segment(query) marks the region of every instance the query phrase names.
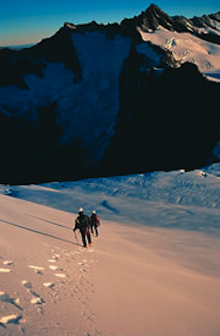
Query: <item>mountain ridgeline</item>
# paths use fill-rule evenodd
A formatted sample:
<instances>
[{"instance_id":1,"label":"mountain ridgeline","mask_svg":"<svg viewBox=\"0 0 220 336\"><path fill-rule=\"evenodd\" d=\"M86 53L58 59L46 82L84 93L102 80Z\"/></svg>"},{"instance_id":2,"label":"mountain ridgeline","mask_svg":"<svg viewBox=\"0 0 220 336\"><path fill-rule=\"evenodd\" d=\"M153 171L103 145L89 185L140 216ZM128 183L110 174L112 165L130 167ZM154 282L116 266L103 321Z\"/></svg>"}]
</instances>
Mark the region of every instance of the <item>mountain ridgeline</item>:
<instances>
[{"instance_id":1,"label":"mountain ridgeline","mask_svg":"<svg viewBox=\"0 0 220 336\"><path fill-rule=\"evenodd\" d=\"M185 56L192 52L196 41L201 41L212 50L220 51L220 12L190 19L180 16L170 17L155 5L151 5L148 9L132 19L124 19L120 24L116 23L105 25L94 22L78 25L67 23L54 35L29 48L17 51L5 48L0 50L0 145L3 161L0 167L0 183L19 184L52 181L75 180L88 177L118 175L159 170L171 170L180 168L191 169L203 166L218 159L213 154L213 150L220 139L220 126L219 103L220 83L208 80L204 75L195 60L188 61L183 57L178 59L171 50L149 40L146 36L165 32L177 36L187 36L187 42L192 38L191 49L183 52ZM213 65L206 59L204 64L212 71ZM172 44L178 43L173 37Z\"/></svg>"}]
</instances>

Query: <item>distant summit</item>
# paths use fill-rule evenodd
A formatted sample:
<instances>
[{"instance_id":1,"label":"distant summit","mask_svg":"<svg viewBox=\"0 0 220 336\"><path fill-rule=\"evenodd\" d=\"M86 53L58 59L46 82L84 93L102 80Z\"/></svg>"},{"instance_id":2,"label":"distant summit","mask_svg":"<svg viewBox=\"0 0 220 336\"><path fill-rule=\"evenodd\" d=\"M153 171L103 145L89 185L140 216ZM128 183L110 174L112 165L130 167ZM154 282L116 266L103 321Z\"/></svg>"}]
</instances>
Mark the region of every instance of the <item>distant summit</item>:
<instances>
[{"instance_id":1,"label":"distant summit","mask_svg":"<svg viewBox=\"0 0 220 336\"><path fill-rule=\"evenodd\" d=\"M144 12L143 11L137 19L137 23L139 27L146 31L159 29L157 28L161 26L163 27L170 30L171 28L173 31L174 22L168 15L157 6L153 4L151 4L148 9Z\"/></svg>"},{"instance_id":2,"label":"distant summit","mask_svg":"<svg viewBox=\"0 0 220 336\"><path fill-rule=\"evenodd\" d=\"M29 48L35 45L34 44L34 43L30 44L19 45L5 46L0 46L0 50L3 49L7 48L13 50L18 50L18 51L22 49Z\"/></svg>"}]
</instances>

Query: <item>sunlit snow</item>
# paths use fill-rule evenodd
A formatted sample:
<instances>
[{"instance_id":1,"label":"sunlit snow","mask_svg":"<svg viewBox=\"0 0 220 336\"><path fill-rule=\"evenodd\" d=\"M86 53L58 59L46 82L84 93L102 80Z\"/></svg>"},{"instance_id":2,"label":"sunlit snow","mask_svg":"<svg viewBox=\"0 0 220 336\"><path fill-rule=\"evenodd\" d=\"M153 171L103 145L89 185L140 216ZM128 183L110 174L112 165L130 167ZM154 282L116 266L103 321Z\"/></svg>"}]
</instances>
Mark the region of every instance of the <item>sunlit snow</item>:
<instances>
[{"instance_id":1,"label":"sunlit snow","mask_svg":"<svg viewBox=\"0 0 220 336\"><path fill-rule=\"evenodd\" d=\"M175 59L181 63L186 62L190 62L196 64L201 72L205 72L208 70L212 70L212 72L220 69L220 46L216 44L209 42L203 40L189 33L179 33L175 31L169 31L162 27L154 31L150 32L144 32L139 27L139 31L144 41L149 41L153 43L171 51Z\"/></svg>"}]
</instances>

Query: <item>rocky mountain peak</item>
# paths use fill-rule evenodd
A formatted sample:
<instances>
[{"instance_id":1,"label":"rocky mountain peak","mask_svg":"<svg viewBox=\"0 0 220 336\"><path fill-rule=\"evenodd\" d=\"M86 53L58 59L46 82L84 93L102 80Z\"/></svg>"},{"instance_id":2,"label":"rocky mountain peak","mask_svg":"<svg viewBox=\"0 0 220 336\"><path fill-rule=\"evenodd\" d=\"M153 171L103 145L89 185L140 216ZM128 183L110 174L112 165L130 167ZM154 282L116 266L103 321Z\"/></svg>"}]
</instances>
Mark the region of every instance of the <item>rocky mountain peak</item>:
<instances>
[{"instance_id":1,"label":"rocky mountain peak","mask_svg":"<svg viewBox=\"0 0 220 336\"><path fill-rule=\"evenodd\" d=\"M156 16L160 16L167 15L161 8L154 4L151 4L147 9L145 12L146 13L151 13Z\"/></svg>"},{"instance_id":2,"label":"rocky mountain peak","mask_svg":"<svg viewBox=\"0 0 220 336\"><path fill-rule=\"evenodd\" d=\"M63 27L69 29L75 29L78 27L72 23L68 22L65 22Z\"/></svg>"},{"instance_id":3,"label":"rocky mountain peak","mask_svg":"<svg viewBox=\"0 0 220 336\"><path fill-rule=\"evenodd\" d=\"M146 11L142 12L138 18L138 25L145 31L154 30L158 29L159 26L163 26L163 27L168 29L172 28L172 27L174 23L171 17L168 15L156 5L155 4L151 4L147 9Z\"/></svg>"}]
</instances>

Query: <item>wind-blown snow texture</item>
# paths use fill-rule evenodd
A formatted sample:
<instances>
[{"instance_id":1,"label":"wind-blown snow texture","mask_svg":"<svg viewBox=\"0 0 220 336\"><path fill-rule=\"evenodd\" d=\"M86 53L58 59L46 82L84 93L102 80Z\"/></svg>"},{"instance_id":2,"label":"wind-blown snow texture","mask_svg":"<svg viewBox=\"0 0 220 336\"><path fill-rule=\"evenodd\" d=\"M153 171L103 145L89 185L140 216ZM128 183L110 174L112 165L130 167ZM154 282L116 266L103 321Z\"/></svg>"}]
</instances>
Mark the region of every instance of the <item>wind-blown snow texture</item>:
<instances>
[{"instance_id":1,"label":"wind-blown snow texture","mask_svg":"<svg viewBox=\"0 0 220 336\"><path fill-rule=\"evenodd\" d=\"M174 228L182 228L192 230L199 230L209 233L219 233L220 193L220 164L214 164L203 169L187 172L181 170L170 172L156 172L144 174L123 176L108 178L88 179L77 182L56 182L47 184L24 186L11 186L10 193L16 197L26 200L53 207L64 211L75 212L77 208L83 206L88 212L97 209L102 218L121 222ZM163 216L157 216L157 220L152 220L156 213L161 211L162 207ZM5 191L5 187L1 187L2 193Z\"/></svg>"}]
</instances>

